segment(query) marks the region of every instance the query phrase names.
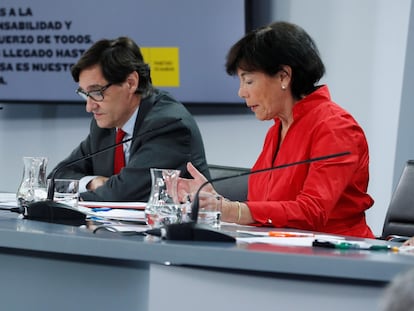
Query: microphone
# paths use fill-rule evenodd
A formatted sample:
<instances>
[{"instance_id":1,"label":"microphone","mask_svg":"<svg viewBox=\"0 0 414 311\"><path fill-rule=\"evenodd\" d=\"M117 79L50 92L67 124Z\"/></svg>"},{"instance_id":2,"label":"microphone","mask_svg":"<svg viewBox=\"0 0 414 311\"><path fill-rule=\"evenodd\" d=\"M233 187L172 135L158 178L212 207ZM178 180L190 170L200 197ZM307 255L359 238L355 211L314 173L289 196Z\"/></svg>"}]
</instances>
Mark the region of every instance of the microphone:
<instances>
[{"instance_id":1,"label":"microphone","mask_svg":"<svg viewBox=\"0 0 414 311\"><path fill-rule=\"evenodd\" d=\"M295 162L280 165L262 169L215 178L205 181L198 189L194 196L191 212L191 221L186 223L172 224L156 229L151 229L146 231L147 234L159 236L166 240L179 240L206 241L223 242L236 243L236 238L219 231L208 229L197 224L197 220L199 211L199 199L200 191L208 184L235 178L242 176L256 174L298 165L307 164L332 158L344 156L351 154L348 150L347 152L336 153Z\"/></svg>"},{"instance_id":2,"label":"microphone","mask_svg":"<svg viewBox=\"0 0 414 311\"><path fill-rule=\"evenodd\" d=\"M154 131L162 129L167 127L182 120L181 118L178 118L165 123L155 128L150 129L142 133L114 144L108 146L95 152L89 153L79 158L63 164L52 172L48 188L47 199L46 201L41 201L30 203L26 206L11 211L23 214L23 217L27 219L66 224L79 225L84 224L86 219L86 214L79 211L67 205L60 203L54 201L55 176L60 170L90 158L107 151L113 149L122 144L132 141L137 138L148 134Z\"/></svg>"}]
</instances>

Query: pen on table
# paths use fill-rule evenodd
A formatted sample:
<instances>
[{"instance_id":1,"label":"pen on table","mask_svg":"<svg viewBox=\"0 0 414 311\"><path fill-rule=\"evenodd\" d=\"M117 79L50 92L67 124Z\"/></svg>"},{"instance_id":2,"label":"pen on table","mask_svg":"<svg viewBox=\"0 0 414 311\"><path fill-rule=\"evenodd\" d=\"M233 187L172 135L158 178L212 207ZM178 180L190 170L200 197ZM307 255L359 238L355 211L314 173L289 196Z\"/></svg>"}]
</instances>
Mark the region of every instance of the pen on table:
<instances>
[{"instance_id":1,"label":"pen on table","mask_svg":"<svg viewBox=\"0 0 414 311\"><path fill-rule=\"evenodd\" d=\"M389 245L378 245L360 246L360 245L356 243L346 242L335 243L335 242L328 241L314 240L312 244L313 246L329 248L333 248L345 250L351 249L362 250L375 250L382 251L380 250L389 251L398 251L398 247L393 247Z\"/></svg>"},{"instance_id":2,"label":"pen on table","mask_svg":"<svg viewBox=\"0 0 414 311\"><path fill-rule=\"evenodd\" d=\"M98 208L92 208L93 213L94 212L105 211L109 211L113 208L105 207L102 207Z\"/></svg>"},{"instance_id":3,"label":"pen on table","mask_svg":"<svg viewBox=\"0 0 414 311\"><path fill-rule=\"evenodd\" d=\"M283 237L312 237L315 235L312 233L290 232L280 231L273 231L263 232L251 231L237 230L238 233L242 233L250 235L258 236Z\"/></svg>"},{"instance_id":4,"label":"pen on table","mask_svg":"<svg viewBox=\"0 0 414 311\"><path fill-rule=\"evenodd\" d=\"M274 231L269 231L268 234L269 236L274 237L312 237L315 235L312 233L308 233L292 232Z\"/></svg>"},{"instance_id":5,"label":"pen on table","mask_svg":"<svg viewBox=\"0 0 414 311\"><path fill-rule=\"evenodd\" d=\"M383 245L372 245L368 248L371 250L387 250L396 252L400 250L399 249L397 246Z\"/></svg>"}]
</instances>

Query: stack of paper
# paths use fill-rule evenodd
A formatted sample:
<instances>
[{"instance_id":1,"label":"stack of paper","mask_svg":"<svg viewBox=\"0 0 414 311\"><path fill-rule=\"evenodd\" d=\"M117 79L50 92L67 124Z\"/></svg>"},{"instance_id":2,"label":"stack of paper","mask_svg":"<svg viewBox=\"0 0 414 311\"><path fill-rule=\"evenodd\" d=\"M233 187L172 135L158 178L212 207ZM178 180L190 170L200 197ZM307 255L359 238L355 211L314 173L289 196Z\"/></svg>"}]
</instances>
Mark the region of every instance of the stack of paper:
<instances>
[{"instance_id":1,"label":"stack of paper","mask_svg":"<svg viewBox=\"0 0 414 311\"><path fill-rule=\"evenodd\" d=\"M92 208L98 208L127 209L131 209L144 210L146 205L146 203L142 202L106 202L86 201L81 201L77 204L81 207Z\"/></svg>"},{"instance_id":2,"label":"stack of paper","mask_svg":"<svg viewBox=\"0 0 414 311\"><path fill-rule=\"evenodd\" d=\"M145 203L139 202L100 202L86 201L82 201L78 203L78 209L88 215L89 218L93 220L113 220L133 222L145 223Z\"/></svg>"}]
</instances>

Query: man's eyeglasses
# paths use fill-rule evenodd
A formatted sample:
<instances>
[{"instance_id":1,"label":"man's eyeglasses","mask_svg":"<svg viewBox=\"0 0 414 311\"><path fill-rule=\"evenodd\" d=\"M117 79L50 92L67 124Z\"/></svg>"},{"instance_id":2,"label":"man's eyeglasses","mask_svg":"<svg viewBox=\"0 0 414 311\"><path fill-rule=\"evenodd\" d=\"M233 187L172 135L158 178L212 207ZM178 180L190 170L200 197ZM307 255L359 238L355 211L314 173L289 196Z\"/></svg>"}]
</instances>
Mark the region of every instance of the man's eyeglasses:
<instances>
[{"instance_id":1,"label":"man's eyeglasses","mask_svg":"<svg viewBox=\"0 0 414 311\"><path fill-rule=\"evenodd\" d=\"M87 100L89 96L92 100L99 102L102 102L104 99L104 91L109 88L112 84L113 83L108 83L108 84L99 89L90 91L91 92L87 92L81 88L78 88L75 92L85 100Z\"/></svg>"}]
</instances>

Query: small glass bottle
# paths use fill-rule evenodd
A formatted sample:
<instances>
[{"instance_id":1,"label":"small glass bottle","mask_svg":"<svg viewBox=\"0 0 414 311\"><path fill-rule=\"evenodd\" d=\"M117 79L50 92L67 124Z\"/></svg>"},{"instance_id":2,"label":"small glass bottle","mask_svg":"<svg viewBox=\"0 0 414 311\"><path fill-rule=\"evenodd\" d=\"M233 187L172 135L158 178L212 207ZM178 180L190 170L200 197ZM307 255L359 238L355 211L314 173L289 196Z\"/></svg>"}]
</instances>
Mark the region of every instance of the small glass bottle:
<instances>
[{"instance_id":1,"label":"small glass bottle","mask_svg":"<svg viewBox=\"0 0 414 311\"><path fill-rule=\"evenodd\" d=\"M23 169L23 176L16 195L17 203L18 207L26 207L29 203L46 200L47 198L46 168L48 160L46 157L23 157L24 168Z\"/></svg>"},{"instance_id":2,"label":"small glass bottle","mask_svg":"<svg viewBox=\"0 0 414 311\"><path fill-rule=\"evenodd\" d=\"M151 193L145 209L145 213L147 224L153 228L157 228L167 224L180 223L183 219L185 213L182 209L183 207L179 202L177 194L177 184L180 173L180 170L166 169L150 168L152 185L151 189Z\"/></svg>"}]
</instances>

